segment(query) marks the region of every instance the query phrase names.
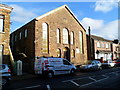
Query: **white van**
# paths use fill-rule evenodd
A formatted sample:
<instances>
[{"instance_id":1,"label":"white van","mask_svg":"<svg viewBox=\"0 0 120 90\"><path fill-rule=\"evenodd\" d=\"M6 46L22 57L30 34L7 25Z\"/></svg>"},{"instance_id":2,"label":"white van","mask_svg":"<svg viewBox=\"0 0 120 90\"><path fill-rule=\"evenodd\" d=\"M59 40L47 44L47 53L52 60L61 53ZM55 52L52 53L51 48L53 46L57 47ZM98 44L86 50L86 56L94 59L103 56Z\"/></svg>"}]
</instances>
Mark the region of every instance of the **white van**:
<instances>
[{"instance_id":1,"label":"white van","mask_svg":"<svg viewBox=\"0 0 120 90\"><path fill-rule=\"evenodd\" d=\"M68 74L73 74L75 72L76 68L73 64L72 64L66 59L62 58L48 57L42 57L40 58L35 60L34 71L35 69L35 74L41 74L47 76L48 78L52 78L53 76L53 75Z\"/></svg>"}]
</instances>

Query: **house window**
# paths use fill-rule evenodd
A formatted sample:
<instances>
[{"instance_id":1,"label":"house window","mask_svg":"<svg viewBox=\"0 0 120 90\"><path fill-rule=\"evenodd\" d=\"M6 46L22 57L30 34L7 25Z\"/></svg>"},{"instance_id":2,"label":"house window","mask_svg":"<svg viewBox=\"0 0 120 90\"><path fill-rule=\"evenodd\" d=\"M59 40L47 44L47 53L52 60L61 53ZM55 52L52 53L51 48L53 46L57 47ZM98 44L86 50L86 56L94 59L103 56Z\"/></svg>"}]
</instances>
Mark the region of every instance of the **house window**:
<instances>
[{"instance_id":1,"label":"house window","mask_svg":"<svg viewBox=\"0 0 120 90\"><path fill-rule=\"evenodd\" d=\"M71 32L71 44L75 43L74 42L74 34L75 33Z\"/></svg>"},{"instance_id":2,"label":"house window","mask_svg":"<svg viewBox=\"0 0 120 90\"><path fill-rule=\"evenodd\" d=\"M57 29L57 43L60 43L60 29Z\"/></svg>"},{"instance_id":3,"label":"house window","mask_svg":"<svg viewBox=\"0 0 120 90\"><path fill-rule=\"evenodd\" d=\"M59 49L57 49L57 57L61 57L61 50Z\"/></svg>"},{"instance_id":4,"label":"house window","mask_svg":"<svg viewBox=\"0 0 120 90\"><path fill-rule=\"evenodd\" d=\"M26 38L28 34L28 30L26 28L25 33L25 38Z\"/></svg>"},{"instance_id":5,"label":"house window","mask_svg":"<svg viewBox=\"0 0 120 90\"><path fill-rule=\"evenodd\" d=\"M80 47L80 53L83 53L83 35L82 31L79 31L79 41L80 45L79 43Z\"/></svg>"},{"instance_id":6,"label":"house window","mask_svg":"<svg viewBox=\"0 0 120 90\"><path fill-rule=\"evenodd\" d=\"M74 48L71 52L71 57L75 57L75 51Z\"/></svg>"},{"instance_id":7,"label":"house window","mask_svg":"<svg viewBox=\"0 0 120 90\"><path fill-rule=\"evenodd\" d=\"M106 48L109 48L109 44L107 42L106 44Z\"/></svg>"},{"instance_id":8,"label":"house window","mask_svg":"<svg viewBox=\"0 0 120 90\"><path fill-rule=\"evenodd\" d=\"M4 15L0 15L0 32L3 32L4 30Z\"/></svg>"},{"instance_id":9,"label":"house window","mask_svg":"<svg viewBox=\"0 0 120 90\"><path fill-rule=\"evenodd\" d=\"M43 44L43 53L48 53L48 24L47 23L43 23L42 26L43 34L42 35L43 41L42 46Z\"/></svg>"},{"instance_id":10,"label":"house window","mask_svg":"<svg viewBox=\"0 0 120 90\"><path fill-rule=\"evenodd\" d=\"M22 33L20 32L19 37L21 40L22 36Z\"/></svg>"},{"instance_id":11,"label":"house window","mask_svg":"<svg viewBox=\"0 0 120 90\"><path fill-rule=\"evenodd\" d=\"M15 35L15 41L17 41L17 35Z\"/></svg>"},{"instance_id":12,"label":"house window","mask_svg":"<svg viewBox=\"0 0 120 90\"><path fill-rule=\"evenodd\" d=\"M68 31L65 27L63 30L63 44L68 44Z\"/></svg>"},{"instance_id":13,"label":"house window","mask_svg":"<svg viewBox=\"0 0 120 90\"><path fill-rule=\"evenodd\" d=\"M104 47L104 42L101 42L102 46L103 49Z\"/></svg>"},{"instance_id":14,"label":"house window","mask_svg":"<svg viewBox=\"0 0 120 90\"><path fill-rule=\"evenodd\" d=\"M100 42L97 42L97 47L101 48L100 47Z\"/></svg>"}]
</instances>

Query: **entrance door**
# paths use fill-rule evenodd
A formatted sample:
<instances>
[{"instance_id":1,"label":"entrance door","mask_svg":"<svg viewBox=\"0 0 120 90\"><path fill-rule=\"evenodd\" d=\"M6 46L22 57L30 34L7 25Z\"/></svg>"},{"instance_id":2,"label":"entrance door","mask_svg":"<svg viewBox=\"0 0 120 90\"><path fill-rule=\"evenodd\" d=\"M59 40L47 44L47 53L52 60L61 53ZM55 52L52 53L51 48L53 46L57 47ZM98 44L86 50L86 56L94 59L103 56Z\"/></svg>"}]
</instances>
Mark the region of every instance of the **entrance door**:
<instances>
[{"instance_id":1,"label":"entrance door","mask_svg":"<svg viewBox=\"0 0 120 90\"><path fill-rule=\"evenodd\" d=\"M70 61L70 49L67 47L65 47L64 50L64 58L65 58Z\"/></svg>"}]
</instances>

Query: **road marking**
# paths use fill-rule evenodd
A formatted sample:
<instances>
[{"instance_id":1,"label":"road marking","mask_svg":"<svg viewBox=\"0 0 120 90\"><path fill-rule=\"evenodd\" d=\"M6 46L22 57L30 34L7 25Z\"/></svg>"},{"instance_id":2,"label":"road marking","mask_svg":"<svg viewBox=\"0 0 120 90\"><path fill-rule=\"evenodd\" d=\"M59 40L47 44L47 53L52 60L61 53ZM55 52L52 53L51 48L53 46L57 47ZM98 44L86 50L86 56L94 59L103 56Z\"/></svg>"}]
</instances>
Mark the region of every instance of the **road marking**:
<instances>
[{"instance_id":1,"label":"road marking","mask_svg":"<svg viewBox=\"0 0 120 90\"><path fill-rule=\"evenodd\" d=\"M71 80L70 82L74 84L79 87L79 86L80 85L75 82Z\"/></svg>"},{"instance_id":2,"label":"road marking","mask_svg":"<svg viewBox=\"0 0 120 90\"><path fill-rule=\"evenodd\" d=\"M84 84L79 87L82 87L95 83L102 81L109 78L110 77L105 77L107 78L102 79L92 82L85 84Z\"/></svg>"},{"instance_id":3,"label":"road marking","mask_svg":"<svg viewBox=\"0 0 120 90\"><path fill-rule=\"evenodd\" d=\"M23 88L13 89L16 90L26 89L39 87L42 85L37 85L35 86L25 87Z\"/></svg>"},{"instance_id":4,"label":"road marking","mask_svg":"<svg viewBox=\"0 0 120 90\"><path fill-rule=\"evenodd\" d=\"M63 82L67 82L71 81L76 80L87 78L89 77L83 77L81 78L74 79L62 81Z\"/></svg>"},{"instance_id":5,"label":"road marking","mask_svg":"<svg viewBox=\"0 0 120 90\"><path fill-rule=\"evenodd\" d=\"M50 85L47 85L47 89L50 90L51 90L50 87Z\"/></svg>"},{"instance_id":6,"label":"road marking","mask_svg":"<svg viewBox=\"0 0 120 90\"><path fill-rule=\"evenodd\" d=\"M96 79L95 79L91 77L88 78L96 82Z\"/></svg>"}]
</instances>

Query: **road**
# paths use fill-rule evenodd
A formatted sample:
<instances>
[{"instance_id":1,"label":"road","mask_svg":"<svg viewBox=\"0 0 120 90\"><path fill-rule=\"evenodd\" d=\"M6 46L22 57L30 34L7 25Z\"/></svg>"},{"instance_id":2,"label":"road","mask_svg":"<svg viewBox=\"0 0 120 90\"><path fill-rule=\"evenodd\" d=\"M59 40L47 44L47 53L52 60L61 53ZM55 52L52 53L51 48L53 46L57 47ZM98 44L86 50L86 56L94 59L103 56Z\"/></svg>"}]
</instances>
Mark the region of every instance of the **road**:
<instances>
[{"instance_id":1,"label":"road","mask_svg":"<svg viewBox=\"0 0 120 90\"><path fill-rule=\"evenodd\" d=\"M31 79L21 80L15 81L11 81L10 84L11 85L9 85L4 89L11 90L18 90L29 89L27 90L32 89L36 89L34 90L40 89L42 88L46 90L50 90L58 88L68 88L72 89L89 88L120 88L120 67L115 67L117 68L111 68L103 69L98 71L86 72L76 72L75 75L62 75L56 76L52 79L47 80L49 79L42 78L40 75L39 77L37 76Z\"/></svg>"}]
</instances>

